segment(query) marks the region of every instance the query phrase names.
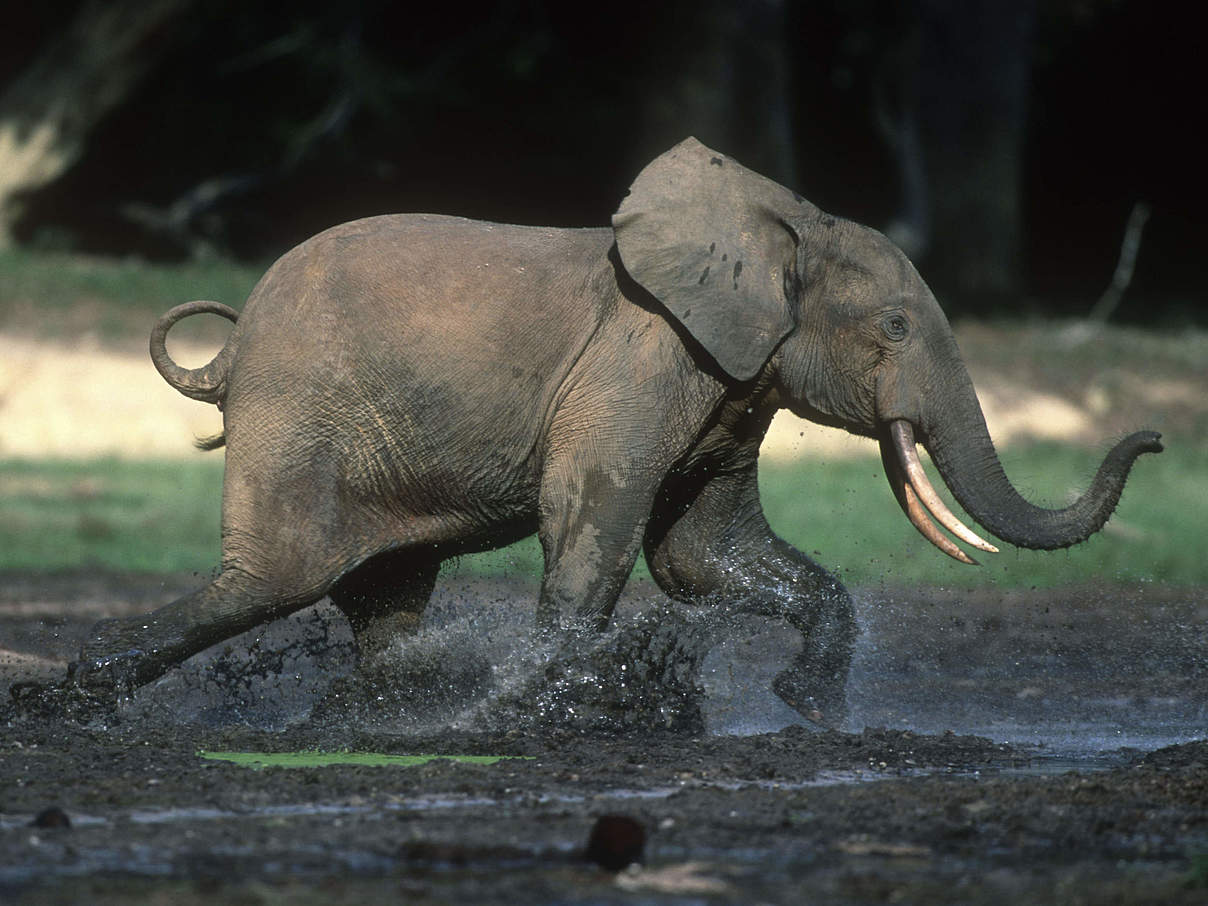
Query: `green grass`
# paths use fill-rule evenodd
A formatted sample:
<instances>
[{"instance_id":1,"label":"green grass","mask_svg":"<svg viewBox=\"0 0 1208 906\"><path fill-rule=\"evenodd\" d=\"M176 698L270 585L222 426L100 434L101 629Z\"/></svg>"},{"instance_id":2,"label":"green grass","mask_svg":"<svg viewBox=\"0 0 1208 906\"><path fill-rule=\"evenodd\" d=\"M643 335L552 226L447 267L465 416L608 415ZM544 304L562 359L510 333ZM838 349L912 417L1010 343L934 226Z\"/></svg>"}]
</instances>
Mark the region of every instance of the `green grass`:
<instances>
[{"instance_id":1,"label":"green grass","mask_svg":"<svg viewBox=\"0 0 1208 906\"><path fill-rule=\"evenodd\" d=\"M43 337L73 336L86 331L107 339L142 338L156 318L173 305L195 299L214 299L240 308L265 268L259 265L249 266L222 260L194 262L171 265L152 264L136 259L119 260L12 249L0 251L0 327L21 329ZM217 322L209 329L224 336L229 330L229 325Z\"/></svg>"},{"instance_id":2,"label":"green grass","mask_svg":"<svg viewBox=\"0 0 1208 906\"><path fill-rule=\"evenodd\" d=\"M1208 561L1201 549L1203 518L1208 509L1208 458L1198 449L1172 445L1163 455L1141 458L1108 529L1073 549L1045 554L1006 547L999 555L978 555L984 566L971 568L948 559L920 537L898 510L876 459L839 460L823 464L763 462L760 475L767 517L778 533L853 585L921 583L955 587L1029 587L1091 582L1160 582L1208 586ZM85 568L149 572L208 571L218 564L222 464L215 460L180 463L138 463L112 459L83 462L0 461L0 570L64 571ZM1092 453L1059 445L1038 445L1009 449L1004 457L1008 474L1032 501L1061 506L1070 491L1083 487L1096 463ZM460 559L457 569L487 575L539 575L542 557L534 538L502 550ZM634 575L649 577L641 562Z\"/></svg>"},{"instance_id":3,"label":"green grass","mask_svg":"<svg viewBox=\"0 0 1208 906\"><path fill-rule=\"evenodd\" d=\"M88 461L0 461L0 570L60 571L87 568L158 573L210 570L219 563L222 460L199 461L194 463L140 462L104 459Z\"/></svg>"},{"instance_id":4,"label":"green grass","mask_svg":"<svg viewBox=\"0 0 1208 906\"><path fill-rule=\"evenodd\" d=\"M1203 451L1175 445L1157 457L1142 457L1135 467L1116 513L1105 529L1077 547L1055 552L1027 551L1000 544L1001 554L985 554L966 548L983 565L974 567L952 561L919 535L898 508L877 459L840 461L813 468L800 464L766 463L761 466L762 495L769 522L784 538L839 574L848 585L921 583L949 587L1047 587L1086 582L1128 583L1153 581L1192 585L1208 584L1208 566L1201 549L1203 519L1208 510L1208 460ZM1006 449L1002 456L1009 477L1029 500L1045 506L1063 506L1087 485L1099 461L1093 453L1055 443ZM953 510L972 528L978 526L941 490ZM944 487L932 469L933 484Z\"/></svg>"},{"instance_id":5,"label":"green grass","mask_svg":"<svg viewBox=\"0 0 1208 906\"><path fill-rule=\"evenodd\" d=\"M241 766L259 769L274 767L289 768L302 768L336 766L388 767L393 766L411 767L425 764L435 760L444 760L462 763L490 765L506 759L524 756L460 755L404 755L363 752L340 752L302 751L273 753L259 752L203 751L197 753L203 759L228 762Z\"/></svg>"}]
</instances>

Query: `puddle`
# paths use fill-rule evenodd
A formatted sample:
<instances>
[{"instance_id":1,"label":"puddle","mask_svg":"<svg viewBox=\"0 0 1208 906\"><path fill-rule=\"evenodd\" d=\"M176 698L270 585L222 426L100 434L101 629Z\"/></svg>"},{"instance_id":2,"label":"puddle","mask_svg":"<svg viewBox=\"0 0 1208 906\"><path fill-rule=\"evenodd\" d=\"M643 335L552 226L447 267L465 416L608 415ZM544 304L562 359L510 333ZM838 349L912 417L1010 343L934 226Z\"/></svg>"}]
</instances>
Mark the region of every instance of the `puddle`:
<instances>
[{"instance_id":1,"label":"puddle","mask_svg":"<svg viewBox=\"0 0 1208 906\"><path fill-rule=\"evenodd\" d=\"M983 903L1092 883L1088 901L1111 899L1091 882L1135 881L1135 865L1163 865L1172 886L1184 883L1187 853L1201 852L1203 747L1160 754L1142 770L1120 770L1144 751L1208 734L1208 606L1181 590L1145 609L1129 599L1035 592L1009 597L914 592L896 601L866 594L858 602L863 627L848 688L848 734L753 736L804 722L768 689L802 643L788 621L758 614L684 609L671 615L632 595L613 630L550 658L531 642L533 588L485 583L439 590L419 632L392 650L383 684L365 683L346 622L325 604L214 649L134 695L111 725L12 724L0 751L8 811L0 817L0 895L44 887L52 898L83 900L102 884L203 891L211 884L353 883L373 893L356 901L432 894L432 902L518 902L555 883L560 901L574 899L597 877L567 870L600 814L632 815L648 828L649 876L696 861L752 898L789 903L804 888L830 903L901 889L905 862L925 875L911 902L983 878L1006 878ZM215 750L327 749L323 755L348 760L341 747L379 751L540 753L518 767L397 770L256 771L216 766L192 757L199 745ZM57 803L70 816L71 829L30 827L35 812ZM473 734L499 734L504 743L466 744ZM1167 763L1186 775L1189 786L1172 786ZM1097 775L1093 784L1061 779L1071 772ZM580 736L584 722L611 732ZM27 621L19 639L46 629ZM886 886L850 888L850 878Z\"/></svg>"},{"instance_id":2,"label":"puddle","mask_svg":"<svg viewBox=\"0 0 1208 906\"><path fill-rule=\"evenodd\" d=\"M1172 589L1164 593L1108 588L1021 592L935 592L929 597L866 593L859 608L863 632L857 642L848 689L849 719L845 729L856 731L872 725L935 735L950 730L1022 747L1055 764L1063 759L1089 770L1121 749L1152 750L1202 739L1208 734L1208 654L1208 632L1202 619L1204 603L1195 589Z\"/></svg>"},{"instance_id":3,"label":"puddle","mask_svg":"<svg viewBox=\"0 0 1208 906\"><path fill-rule=\"evenodd\" d=\"M736 780L732 781L684 780L675 784L644 788L612 788L579 794L544 792L497 797L444 793L405 797L392 796L367 803L314 802L254 805L233 809L202 807L167 807L159 809L133 809L108 815L71 813L72 827L118 826L126 822L138 825L175 825L233 820L265 820L316 817L338 817L359 815L445 813L455 810L489 809L494 810L524 805L576 805L590 802L604 804L666 799L689 790L719 790L733 793L750 790L789 792L818 788L858 785L929 776L968 777L1021 776L1056 776L1071 772L1101 772L1123 765L1127 759L1123 753L1111 753L1092 758L1038 755L1025 763L976 769L949 767L898 767L879 770L823 769L807 780ZM0 815L0 831L28 827L34 815Z\"/></svg>"},{"instance_id":4,"label":"puddle","mask_svg":"<svg viewBox=\"0 0 1208 906\"><path fill-rule=\"evenodd\" d=\"M1096 754L1092 755L1045 755L1034 758L1023 764L1005 766L995 769L994 774L1000 776L1045 777L1059 776L1070 773L1095 773L1108 771L1124 766L1129 758L1122 752Z\"/></svg>"}]
</instances>

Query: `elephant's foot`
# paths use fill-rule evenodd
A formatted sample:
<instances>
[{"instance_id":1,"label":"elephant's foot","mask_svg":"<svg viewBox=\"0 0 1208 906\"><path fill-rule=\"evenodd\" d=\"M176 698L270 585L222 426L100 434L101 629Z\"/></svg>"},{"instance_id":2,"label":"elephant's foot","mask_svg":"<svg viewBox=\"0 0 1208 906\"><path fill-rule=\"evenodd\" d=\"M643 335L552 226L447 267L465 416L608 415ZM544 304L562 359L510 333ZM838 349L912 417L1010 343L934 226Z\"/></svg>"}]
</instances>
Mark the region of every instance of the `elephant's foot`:
<instances>
[{"instance_id":1,"label":"elephant's foot","mask_svg":"<svg viewBox=\"0 0 1208 906\"><path fill-rule=\"evenodd\" d=\"M422 614L410 611L397 611L366 621L351 621L358 650L358 662L361 670L388 669L391 653L401 641L413 637L419 629Z\"/></svg>"},{"instance_id":2,"label":"elephant's foot","mask_svg":"<svg viewBox=\"0 0 1208 906\"><path fill-rule=\"evenodd\" d=\"M147 631L149 624L147 618L128 620L110 618L97 622L90 631L88 640L82 646L79 659L68 666L67 682L100 695L112 696L116 699L129 695L136 688L152 681L180 662L173 654L174 645L164 643L162 639L150 640Z\"/></svg>"},{"instance_id":3,"label":"elephant's foot","mask_svg":"<svg viewBox=\"0 0 1208 906\"><path fill-rule=\"evenodd\" d=\"M799 665L792 665L775 676L772 683L772 691L783 701L812 723L824 729L839 729L847 717L845 687L843 680L822 681L805 673Z\"/></svg>"},{"instance_id":4,"label":"elephant's foot","mask_svg":"<svg viewBox=\"0 0 1208 906\"><path fill-rule=\"evenodd\" d=\"M98 694L110 693L116 698L127 696L140 685L139 676L146 671L142 665L145 655L140 649L130 649L107 655L92 657L82 654L80 659L68 665L67 682Z\"/></svg>"}]
</instances>

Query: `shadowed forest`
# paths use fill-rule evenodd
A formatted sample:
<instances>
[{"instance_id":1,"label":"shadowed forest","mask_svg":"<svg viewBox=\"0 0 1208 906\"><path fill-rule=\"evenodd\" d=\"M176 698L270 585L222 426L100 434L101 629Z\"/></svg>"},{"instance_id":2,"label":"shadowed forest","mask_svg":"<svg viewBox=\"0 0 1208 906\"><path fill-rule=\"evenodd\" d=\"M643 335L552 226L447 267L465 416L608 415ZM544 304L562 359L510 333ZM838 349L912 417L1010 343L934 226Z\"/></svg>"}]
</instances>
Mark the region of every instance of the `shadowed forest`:
<instances>
[{"instance_id":1,"label":"shadowed forest","mask_svg":"<svg viewBox=\"0 0 1208 906\"><path fill-rule=\"evenodd\" d=\"M1097 315L1132 322L1203 323L1205 174L1188 128L1201 109L1196 34L1172 7L1136 0L982 1L962 3L853 0L567 4L545 0L416 5L360 0L269 5L187 0L50 1L9 10L0 40L0 242L30 248L174 261L220 256L262 262L337 221L386 212L433 211L504 222L602 226L641 165L689 134L805 195L825 210L880 228L906 250L952 314L1087 314L1117 280Z\"/></svg>"}]
</instances>

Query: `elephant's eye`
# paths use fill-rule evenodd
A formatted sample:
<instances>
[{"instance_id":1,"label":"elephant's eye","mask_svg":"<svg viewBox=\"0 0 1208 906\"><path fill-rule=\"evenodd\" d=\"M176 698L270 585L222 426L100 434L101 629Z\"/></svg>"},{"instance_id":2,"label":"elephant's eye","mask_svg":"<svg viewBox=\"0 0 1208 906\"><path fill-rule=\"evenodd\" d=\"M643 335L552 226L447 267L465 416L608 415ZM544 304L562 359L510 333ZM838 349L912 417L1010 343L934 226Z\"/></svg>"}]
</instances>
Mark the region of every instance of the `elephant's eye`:
<instances>
[{"instance_id":1,"label":"elephant's eye","mask_svg":"<svg viewBox=\"0 0 1208 906\"><path fill-rule=\"evenodd\" d=\"M891 340L898 341L905 338L909 329L909 323L906 317L896 313L887 315L881 320L881 327L886 336Z\"/></svg>"}]
</instances>

